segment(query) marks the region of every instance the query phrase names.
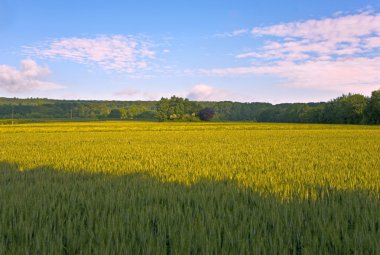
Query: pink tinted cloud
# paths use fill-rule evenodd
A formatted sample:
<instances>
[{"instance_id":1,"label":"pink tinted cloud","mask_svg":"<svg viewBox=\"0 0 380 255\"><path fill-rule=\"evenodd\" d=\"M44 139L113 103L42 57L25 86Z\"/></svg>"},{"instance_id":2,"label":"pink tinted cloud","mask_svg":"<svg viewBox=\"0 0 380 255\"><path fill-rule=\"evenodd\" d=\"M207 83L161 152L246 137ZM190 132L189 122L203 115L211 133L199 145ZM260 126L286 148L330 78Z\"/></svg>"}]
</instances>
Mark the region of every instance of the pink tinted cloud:
<instances>
[{"instance_id":1,"label":"pink tinted cloud","mask_svg":"<svg viewBox=\"0 0 380 255\"><path fill-rule=\"evenodd\" d=\"M376 48L380 47L380 13L375 13L367 11L355 14L330 18L308 20L304 21L279 24L271 26L258 27L252 28L251 33L255 36L260 37L273 36L278 38L269 40L262 48L254 52L247 52L236 55L237 58L249 57L262 58L266 59L271 58L281 58L284 60L293 60L295 55L303 54L305 59L317 58L323 55L336 55L338 56L358 54L372 51Z\"/></svg>"},{"instance_id":2,"label":"pink tinted cloud","mask_svg":"<svg viewBox=\"0 0 380 255\"><path fill-rule=\"evenodd\" d=\"M144 69L149 65L149 61L155 57L155 52L151 49L152 47L150 43L143 38L139 37L119 35L115 35L111 36L100 36L93 38L81 38L75 37L58 39L53 41L42 47L28 48L30 53L40 57L54 59L62 59L71 61L82 64L96 64L105 70L125 72L130 73L134 73L139 70Z\"/></svg>"},{"instance_id":3,"label":"pink tinted cloud","mask_svg":"<svg viewBox=\"0 0 380 255\"><path fill-rule=\"evenodd\" d=\"M270 35L282 37L296 37L309 39L314 41L318 40L341 41L349 41L353 38L370 35L371 33L380 34L380 14L376 13L372 13L368 11L356 14L324 19L285 23L277 25L264 27L254 27L251 32L255 35L261 36L264 35Z\"/></svg>"},{"instance_id":4,"label":"pink tinted cloud","mask_svg":"<svg viewBox=\"0 0 380 255\"><path fill-rule=\"evenodd\" d=\"M115 96L124 97L131 97L139 94L140 92L139 90L131 88L129 88L119 91L115 92L114 94Z\"/></svg>"},{"instance_id":5,"label":"pink tinted cloud","mask_svg":"<svg viewBox=\"0 0 380 255\"><path fill-rule=\"evenodd\" d=\"M219 76L263 74L283 78L282 86L308 88L345 92L358 92L365 93L380 88L380 13L365 11L354 14L329 18L307 20L305 21L276 24L272 26L256 27L251 30L256 39L261 38L265 40L263 46L258 48L254 51L239 53L235 58L249 58L254 60L255 65L238 67L216 69L200 70L201 74Z\"/></svg>"},{"instance_id":6,"label":"pink tinted cloud","mask_svg":"<svg viewBox=\"0 0 380 255\"><path fill-rule=\"evenodd\" d=\"M192 100L205 101L215 101L226 100L231 94L227 91L205 84L197 84L192 87L190 91L187 95L186 97Z\"/></svg>"},{"instance_id":7,"label":"pink tinted cloud","mask_svg":"<svg viewBox=\"0 0 380 255\"><path fill-rule=\"evenodd\" d=\"M314 88L324 90L340 91L345 93L349 92L366 93L380 88L380 57L372 58L358 57L356 58L347 58L336 60L312 60L300 63L296 63L289 61L285 61L279 62L273 65L212 69L200 70L199 72L204 75L219 76L236 76L258 74L274 75L279 77L284 78L283 86L303 88Z\"/></svg>"},{"instance_id":8,"label":"pink tinted cloud","mask_svg":"<svg viewBox=\"0 0 380 255\"><path fill-rule=\"evenodd\" d=\"M371 37L364 39L365 47L368 48L380 48L380 36L376 37Z\"/></svg>"},{"instance_id":9,"label":"pink tinted cloud","mask_svg":"<svg viewBox=\"0 0 380 255\"><path fill-rule=\"evenodd\" d=\"M26 59L21 61L21 68L19 69L6 65L0 65L0 90L7 92L15 93L19 93L27 91L42 90L49 90L62 88L63 86L59 84L51 82L44 80L51 74L50 70L46 67L39 66L36 62L30 59Z\"/></svg>"}]
</instances>

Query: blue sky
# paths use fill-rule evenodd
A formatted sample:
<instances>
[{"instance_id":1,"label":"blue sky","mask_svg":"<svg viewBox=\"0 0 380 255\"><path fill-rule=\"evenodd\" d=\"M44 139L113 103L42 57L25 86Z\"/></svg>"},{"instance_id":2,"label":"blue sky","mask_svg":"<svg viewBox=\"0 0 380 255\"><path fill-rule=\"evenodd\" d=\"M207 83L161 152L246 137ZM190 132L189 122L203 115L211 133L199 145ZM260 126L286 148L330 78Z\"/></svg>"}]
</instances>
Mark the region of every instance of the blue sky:
<instances>
[{"instance_id":1,"label":"blue sky","mask_svg":"<svg viewBox=\"0 0 380 255\"><path fill-rule=\"evenodd\" d=\"M262 101L275 103L292 102L324 101L348 92L361 93L367 95L373 90L380 88L380 1L294 1L151 1L38 1L0 0L0 96L13 97L39 97L75 99L155 100L163 96L177 95L196 100Z\"/></svg>"}]
</instances>

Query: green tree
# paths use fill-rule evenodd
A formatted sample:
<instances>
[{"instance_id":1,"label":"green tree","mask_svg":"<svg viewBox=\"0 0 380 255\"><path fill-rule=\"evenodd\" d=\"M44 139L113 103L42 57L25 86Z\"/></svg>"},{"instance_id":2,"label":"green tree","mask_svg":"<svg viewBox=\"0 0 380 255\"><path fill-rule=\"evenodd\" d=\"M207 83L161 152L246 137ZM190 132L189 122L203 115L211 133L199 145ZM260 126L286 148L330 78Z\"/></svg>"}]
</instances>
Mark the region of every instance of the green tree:
<instances>
[{"instance_id":1,"label":"green tree","mask_svg":"<svg viewBox=\"0 0 380 255\"><path fill-rule=\"evenodd\" d=\"M137 117L143 113L149 110L145 107L143 106L133 105L129 107L128 106L127 113L127 118L132 119L136 118Z\"/></svg>"},{"instance_id":2,"label":"green tree","mask_svg":"<svg viewBox=\"0 0 380 255\"><path fill-rule=\"evenodd\" d=\"M161 98L157 105L157 112L156 116L160 121L171 120L194 120L199 107L195 102L191 102L187 99L179 97L173 96L169 99L165 98Z\"/></svg>"},{"instance_id":3,"label":"green tree","mask_svg":"<svg viewBox=\"0 0 380 255\"><path fill-rule=\"evenodd\" d=\"M349 95L344 95L333 100L327 103L322 114L322 122L331 123L354 124L358 124L363 122L364 118L364 111L366 108L367 103L367 99L363 95L357 94L347 94Z\"/></svg>"},{"instance_id":4,"label":"green tree","mask_svg":"<svg viewBox=\"0 0 380 255\"><path fill-rule=\"evenodd\" d=\"M357 94L349 94L345 99L345 101L347 109L346 114L347 114L346 119L346 123L357 124L362 123L364 119L364 112L366 108L367 104L367 100L363 95Z\"/></svg>"},{"instance_id":5,"label":"green tree","mask_svg":"<svg viewBox=\"0 0 380 255\"><path fill-rule=\"evenodd\" d=\"M164 121L169 119L169 99L165 98L161 98L157 105L156 115L159 121Z\"/></svg>"},{"instance_id":6,"label":"green tree","mask_svg":"<svg viewBox=\"0 0 380 255\"><path fill-rule=\"evenodd\" d=\"M367 108L366 106L365 113L366 119L369 124L380 124L380 88L379 90L373 91L371 96L368 101Z\"/></svg>"}]
</instances>

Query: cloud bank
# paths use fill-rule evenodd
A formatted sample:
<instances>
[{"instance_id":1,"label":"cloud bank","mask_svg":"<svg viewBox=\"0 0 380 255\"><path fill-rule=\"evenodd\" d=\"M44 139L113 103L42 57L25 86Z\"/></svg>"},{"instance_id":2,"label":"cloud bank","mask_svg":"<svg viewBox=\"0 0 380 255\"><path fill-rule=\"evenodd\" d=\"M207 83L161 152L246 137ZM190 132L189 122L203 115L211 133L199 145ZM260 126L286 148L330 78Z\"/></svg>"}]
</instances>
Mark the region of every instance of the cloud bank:
<instances>
[{"instance_id":1,"label":"cloud bank","mask_svg":"<svg viewBox=\"0 0 380 255\"><path fill-rule=\"evenodd\" d=\"M21 66L19 70L11 66L5 65L0 65L0 90L7 92L14 93L18 93L31 91L38 90L48 90L61 88L64 86L51 82L44 80L51 74L50 70L46 67L39 66L36 62L31 59L26 59L21 61Z\"/></svg>"},{"instance_id":2,"label":"cloud bank","mask_svg":"<svg viewBox=\"0 0 380 255\"><path fill-rule=\"evenodd\" d=\"M254 51L243 52L235 56L239 59L248 59L252 64L248 66L214 69L204 69L199 72L204 75L223 76L258 74L273 75L284 79L282 86L309 88L345 92L357 92L366 93L380 87L380 13L374 13L370 11L366 11L354 14L322 19L314 19L296 22L276 24L271 26L254 27L250 32L255 40L265 40L264 45Z\"/></svg>"},{"instance_id":3,"label":"cloud bank","mask_svg":"<svg viewBox=\"0 0 380 255\"><path fill-rule=\"evenodd\" d=\"M57 39L46 43L42 46L36 47L26 47L26 53L43 58L51 59L66 60L81 64L97 65L108 71L114 71L130 73L135 73L140 70L147 69L150 64L150 60L155 57L155 53L152 49L152 44L144 38L139 36L129 36L121 35L105 36L105 35L92 38L86 38L74 37Z\"/></svg>"},{"instance_id":4,"label":"cloud bank","mask_svg":"<svg viewBox=\"0 0 380 255\"><path fill-rule=\"evenodd\" d=\"M216 88L212 86L204 84L197 84L192 87L190 91L187 95L186 97L190 99L190 100L203 101L216 101L225 100L230 96L230 92L220 89Z\"/></svg>"},{"instance_id":5,"label":"cloud bank","mask_svg":"<svg viewBox=\"0 0 380 255\"><path fill-rule=\"evenodd\" d=\"M271 36L276 38L268 41L260 51L256 53L255 57L272 58L291 60L317 59L320 57L328 57L332 58L342 56L349 56L364 53L376 53L380 46L380 13L372 13L367 11L361 13L332 18L328 18L317 20L308 20L301 22L294 22L281 24L265 27L255 27L250 32L255 36Z\"/></svg>"}]
</instances>

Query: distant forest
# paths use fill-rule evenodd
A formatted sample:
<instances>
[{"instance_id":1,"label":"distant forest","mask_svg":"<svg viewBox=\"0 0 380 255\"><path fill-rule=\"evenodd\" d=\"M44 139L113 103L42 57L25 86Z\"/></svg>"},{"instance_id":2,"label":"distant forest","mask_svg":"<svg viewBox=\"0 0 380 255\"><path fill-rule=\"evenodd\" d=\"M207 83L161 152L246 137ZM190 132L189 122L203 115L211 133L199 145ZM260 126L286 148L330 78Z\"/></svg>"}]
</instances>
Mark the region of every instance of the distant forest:
<instances>
[{"instance_id":1,"label":"distant forest","mask_svg":"<svg viewBox=\"0 0 380 255\"><path fill-rule=\"evenodd\" d=\"M223 121L281 122L296 123L325 123L358 124L380 124L380 90L375 90L369 98L359 94L343 95L328 102L310 103L290 103L276 104L252 102L246 103L225 101L219 102L204 102L194 101L174 96L170 98L163 98L159 101L95 101L73 100L57 100L34 98L25 99L9 98L0 98L0 118L17 120L24 119L66 119L81 120L96 119L100 120L111 119L140 120L175 121L198 121L202 120Z\"/></svg>"}]
</instances>

